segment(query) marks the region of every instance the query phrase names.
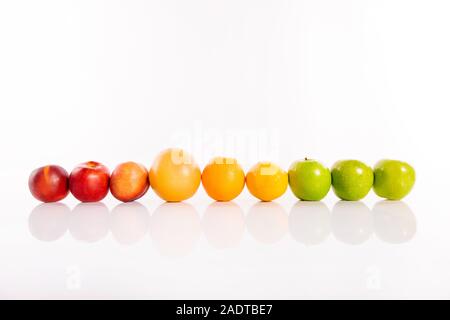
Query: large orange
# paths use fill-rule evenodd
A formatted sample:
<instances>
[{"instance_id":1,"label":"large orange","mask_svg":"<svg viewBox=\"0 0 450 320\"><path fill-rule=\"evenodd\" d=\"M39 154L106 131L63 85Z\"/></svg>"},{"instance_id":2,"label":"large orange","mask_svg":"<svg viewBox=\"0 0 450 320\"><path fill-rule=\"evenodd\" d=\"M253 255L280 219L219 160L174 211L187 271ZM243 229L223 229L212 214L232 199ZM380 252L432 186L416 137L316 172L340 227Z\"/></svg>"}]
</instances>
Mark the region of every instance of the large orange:
<instances>
[{"instance_id":1,"label":"large orange","mask_svg":"<svg viewBox=\"0 0 450 320\"><path fill-rule=\"evenodd\" d=\"M229 201L237 197L243 189L245 185L245 174L241 167L237 162L237 160L232 158L216 157L211 160L204 169L202 173L202 183L205 190L210 197L218 201Z\"/></svg>"},{"instance_id":2,"label":"large orange","mask_svg":"<svg viewBox=\"0 0 450 320\"><path fill-rule=\"evenodd\" d=\"M271 201L283 195L287 188L288 184L288 176L286 172L278 166L270 162L259 162L250 169L246 176L246 181L247 187L251 194L262 201Z\"/></svg>"},{"instance_id":3,"label":"large orange","mask_svg":"<svg viewBox=\"0 0 450 320\"><path fill-rule=\"evenodd\" d=\"M193 196L199 187L201 179L201 173L199 168L190 154L183 150L179 149L168 149L163 151L158 155L149 171L149 178L151 186L158 196L167 201L172 202L177 202L185 200Z\"/></svg>"}]
</instances>

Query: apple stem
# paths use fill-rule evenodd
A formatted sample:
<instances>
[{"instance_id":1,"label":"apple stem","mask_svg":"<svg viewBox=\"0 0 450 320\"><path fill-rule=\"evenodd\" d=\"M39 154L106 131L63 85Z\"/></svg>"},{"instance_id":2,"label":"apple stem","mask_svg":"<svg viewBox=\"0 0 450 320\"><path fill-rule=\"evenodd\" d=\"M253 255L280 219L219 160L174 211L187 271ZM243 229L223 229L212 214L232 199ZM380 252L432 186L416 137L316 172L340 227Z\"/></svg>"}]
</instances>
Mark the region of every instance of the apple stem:
<instances>
[{"instance_id":1,"label":"apple stem","mask_svg":"<svg viewBox=\"0 0 450 320\"><path fill-rule=\"evenodd\" d=\"M309 159L306 157L303 159L306 161Z\"/></svg>"}]
</instances>

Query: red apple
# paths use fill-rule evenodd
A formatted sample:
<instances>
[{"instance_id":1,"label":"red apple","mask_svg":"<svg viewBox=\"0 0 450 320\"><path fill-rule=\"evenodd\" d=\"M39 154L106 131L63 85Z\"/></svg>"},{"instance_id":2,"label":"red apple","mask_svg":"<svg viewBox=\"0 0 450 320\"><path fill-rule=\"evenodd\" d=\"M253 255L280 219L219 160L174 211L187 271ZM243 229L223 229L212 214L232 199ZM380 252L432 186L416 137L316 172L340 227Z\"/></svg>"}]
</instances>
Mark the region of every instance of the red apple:
<instances>
[{"instance_id":1,"label":"red apple","mask_svg":"<svg viewBox=\"0 0 450 320\"><path fill-rule=\"evenodd\" d=\"M94 161L90 161L77 165L70 174L69 181L70 190L74 197L83 202L94 202L101 201L108 194L110 177L108 168L102 164Z\"/></svg>"},{"instance_id":2,"label":"red apple","mask_svg":"<svg viewBox=\"0 0 450 320\"><path fill-rule=\"evenodd\" d=\"M69 189L69 180L67 171L60 166L52 165L48 165L34 170L30 175L28 183L30 191L35 198L43 202L54 202L62 200L67 196Z\"/></svg>"}]
</instances>

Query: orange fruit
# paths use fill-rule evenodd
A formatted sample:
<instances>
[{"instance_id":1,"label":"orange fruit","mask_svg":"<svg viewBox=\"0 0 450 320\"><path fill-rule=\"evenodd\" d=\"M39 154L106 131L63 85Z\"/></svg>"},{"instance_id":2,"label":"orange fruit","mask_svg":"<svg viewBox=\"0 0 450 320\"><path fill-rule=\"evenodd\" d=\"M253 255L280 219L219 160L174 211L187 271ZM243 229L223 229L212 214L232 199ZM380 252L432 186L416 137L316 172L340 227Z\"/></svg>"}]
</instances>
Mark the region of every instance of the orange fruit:
<instances>
[{"instance_id":1,"label":"orange fruit","mask_svg":"<svg viewBox=\"0 0 450 320\"><path fill-rule=\"evenodd\" d=\"M199 168L190 154L183 150L174 148L165 150L158 155L149 171L149 177L150 185L158 196L169 202L177 202L185 200L193 196L199 187L201 179L201 173Z\"/></svg>"},{"instance_id":2,"label":"orange fruit","mask_svg":"<svg viewBox=\"0 0 450 320\"><path fill-rule=\"evenodd\" d=\"M232 158L218 157L214 158L207 164L202 173L202 183L205 190L210 197L218 201L229 201L237 197L243 189L245 185L245 174L241 167L237 162L237 160Z\"/></svg>"},{"instance_id":3,"label":"orange fruit","mask_svg":"<svg viewBox=\"0 0 450 320\"><path fill-rule=\"evenodd\" d=\"M278 166L270 162L259 162L250 169L246 176L246 181L247 187L251 194L262 201L271 201L283 195L287 188L288 184L288 176L286 172Z\"/></svg>"}]
</instances>

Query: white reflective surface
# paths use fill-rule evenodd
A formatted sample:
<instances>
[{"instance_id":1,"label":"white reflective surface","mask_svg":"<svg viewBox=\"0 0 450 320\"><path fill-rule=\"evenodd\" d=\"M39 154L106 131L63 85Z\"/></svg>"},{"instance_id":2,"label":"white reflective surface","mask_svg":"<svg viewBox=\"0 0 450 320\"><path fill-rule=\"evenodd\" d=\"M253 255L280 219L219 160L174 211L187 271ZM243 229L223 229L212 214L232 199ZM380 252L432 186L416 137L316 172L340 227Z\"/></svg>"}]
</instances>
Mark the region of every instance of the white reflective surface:
<instances>
[{"instance_id":1,"label":"white reflective surface","mask_svg":"<svg viewBox=\"0 0 450 320\"><path fill-rule=\"evenodd\" d=\"M257 202L245 191L236 201L225 203L211 202L201 189L192 200L184 203L163 203L151 192L138 202L120 203L108 196L103 203L79 204L71 197L60 203L40 204L25 193L24 200L4 205L0 231L0 277L2 298L270 298L391 298L448 297L450 280L447 270L450 266L448 247L448 217L437 203L407 198L403 201L383 201L371 194L363 202L340 202L332 193L323 202L299 202L288 192L278 201L267 203Z\"/></svg>"},{"instance_id":2,"label":"white reflective surface","mask_svg":"<svg viewBox=\"0 0 450 320\"><path fill-rule=\"evenodd\" d=\"M363 202L337 202L330 211L324 202L306 202L298 201L293 205L288 214L284 207L276 202L257 202L250 207L246 216L240 205L233 202L213 202L206 207L202 217L190 203L162 203L151 213L141 202L122 203L117 205L110 211L104 203L79 203L71 210L64 203L49 203L36 205L29 215L29 231L36 240L47 242L60 241L66 235L76 241L94 243L102 240L109 235L118 243L124 245L133 245L143 240L146 236L150 237L161 254L180 254L192 252L202 234L206 240L215 249L239 248L246 232L253 239L262 244L275 244L288 235L294 240L305 245L317 245L323 243L332 235L339 241L345 244L356 245L362 244L372 238L374 234L383 242L394 244L406 243L415 237L417 226L415 215L404 201L378 201L371 211Z\"/></svg>"}]
</instances>

